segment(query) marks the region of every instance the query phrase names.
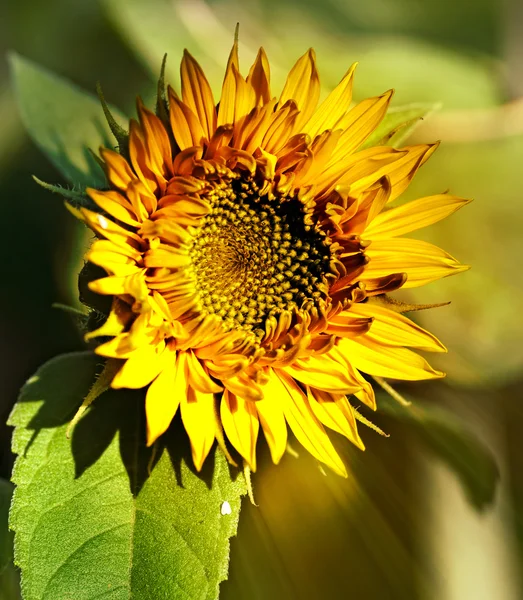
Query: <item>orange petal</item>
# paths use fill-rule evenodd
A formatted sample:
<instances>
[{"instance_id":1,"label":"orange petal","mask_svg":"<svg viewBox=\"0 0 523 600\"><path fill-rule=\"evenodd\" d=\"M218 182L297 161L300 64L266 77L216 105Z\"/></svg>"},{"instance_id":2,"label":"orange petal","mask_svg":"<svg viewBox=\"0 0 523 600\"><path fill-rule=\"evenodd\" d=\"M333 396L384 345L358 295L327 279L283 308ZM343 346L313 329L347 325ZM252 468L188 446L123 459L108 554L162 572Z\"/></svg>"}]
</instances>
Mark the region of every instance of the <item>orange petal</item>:
<instances>
[{"instance_id":1,"label":"orange petal","mask_svg":"<svg viewBox=\"0 0 523 600\"><path fill-rule=\"evenodd\" d=\"M271 99L270 90L270 68L268 59L263 48L260 48L256 58L250 70L246 81L251 85L254 91L256 100L256 106L261 106L268 103Z\"/></svg>"},{"instance_id":2,"label":"orange petal","mask_svg":"<svg viewBox=\"0 0 523 600\"><path fill-rule=\"evenodd\" d=\"M179 99L171 88L169 88L170 121L173 133L180 150L184 150L191 147L201 145L204 132L202 126L193 111Z\"/></svg>"},{"instance_id":3,"label":"orange petal","mask_svg":"<svg viewBox=\"0 0 523 600\"><path fill-rule=\"evenodd\" d=\"M216 130L216 115L215 104L210 86L200 66L187 50L185 50L181 65L182 100L198 118L205 136L209 141Z\"/></svg>"},{"instance_id":4,"label":"orange petal","mask_svg":"<svg viewBox=\"0 0 523 600\"><path fill-rule=\"evenodd\" d=\"M100 151L101 156L105 163L106 167L107 176L112 185L124 191L125 191L130 183L137 178L125 158L116 152L105 148L101 148Z\"/></svg>"}]
</instances>

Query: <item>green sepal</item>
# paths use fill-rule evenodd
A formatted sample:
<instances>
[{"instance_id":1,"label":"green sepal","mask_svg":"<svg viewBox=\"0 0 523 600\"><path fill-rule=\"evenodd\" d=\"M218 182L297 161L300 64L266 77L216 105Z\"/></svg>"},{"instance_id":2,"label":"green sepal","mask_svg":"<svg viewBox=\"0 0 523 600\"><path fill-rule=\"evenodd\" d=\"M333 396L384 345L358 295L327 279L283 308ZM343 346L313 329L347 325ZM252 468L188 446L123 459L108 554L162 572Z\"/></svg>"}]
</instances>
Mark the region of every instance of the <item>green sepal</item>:
<instances>
[{"instance_id":1,"label":"green sepal","mask_svg":"<svg viewBox=\"0 0 523 600\"><path fill-rule=\"evenodd\" d=\"M156 114L162 121L165 125L169 125L169 111L165 81L165 73L167 57L167 54L164 54L162 61L159 79L157 85ZM170 130L170 126L166 129Z\"/></svg>"},{"instance_id":2,"label":"green sepal","mask_svg":"<svg viewBox=\"0 0 523 600\"><path fill-rule=\"evenodd\" d=\"M33 175L33 180L39 185L45 189L59 195L68 201L73 206L76 208L85 207L93 210L97 207L94 202L85 194L74 189L64 187L60 185L56 185L45 182Z\"/></svg>"},{"instance_id":3,"label":"green sepal","mask_svg":"<svg viewBox=\"0 0 523 600\"><path fill-rule=\"evenodd\" d=\"M374 146L385 145L396 147L401 146L423 120L427 118L436 110L440 108L441 104L416 103L411 105L390 108L380 124L363 145L361 149L369 148Z\"/></svg>"},{"instance_id":4,"label":"green sepal","mask_svg":"<svg viewBox=\"0 0 523 600\"><path fill-rule=\"evenodd\" d=\"M115 119L108 104L105 99L100 82L97 82L96 87L97 94L101 104L105 117L113 135L118 143L118 150L121 155L128 159L129 157L129 132L122 127Z\"/></svg>"}]
</instances>

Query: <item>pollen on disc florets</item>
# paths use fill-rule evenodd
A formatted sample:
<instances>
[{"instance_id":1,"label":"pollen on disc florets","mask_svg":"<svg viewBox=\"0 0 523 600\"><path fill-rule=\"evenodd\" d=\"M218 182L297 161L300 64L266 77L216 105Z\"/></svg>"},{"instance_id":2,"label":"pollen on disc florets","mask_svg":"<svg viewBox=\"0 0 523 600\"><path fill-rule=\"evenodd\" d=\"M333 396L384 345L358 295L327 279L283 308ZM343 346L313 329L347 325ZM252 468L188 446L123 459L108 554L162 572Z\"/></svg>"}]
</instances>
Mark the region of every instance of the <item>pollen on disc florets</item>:
<instances>
[{"instance_id":1,"label":"pollen on disc florets","mask_svg":"<svg viewBox=\"0 0 523 600\"><path fill-rule=\"evenodd\" d=\"M204 218L193 239L190 254L204 313L219 315L228 329L241 328L261 335L265 320L286 310L293 310L311 302L318 307L327 296L328 288L326 277L329 273L332 256L330 238L312 221L310 212L296 195L283 196L272 193L260 193L260 187L253 178L233 178L219 182L204 198L210 203L210 211Z\"/></svg>"}]
</instances>

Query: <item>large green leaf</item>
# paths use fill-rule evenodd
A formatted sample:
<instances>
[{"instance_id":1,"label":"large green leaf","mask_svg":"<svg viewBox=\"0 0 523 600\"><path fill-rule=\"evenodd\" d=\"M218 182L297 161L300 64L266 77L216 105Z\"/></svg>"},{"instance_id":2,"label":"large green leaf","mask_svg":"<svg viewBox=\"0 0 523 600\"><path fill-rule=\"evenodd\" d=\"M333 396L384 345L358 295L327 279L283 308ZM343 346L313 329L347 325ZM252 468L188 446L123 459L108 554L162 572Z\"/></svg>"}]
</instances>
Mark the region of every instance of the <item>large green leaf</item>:
<instances>
[{"instance_id":1,"label":"large green leaf","mask_svg":"<svg viewBox=\"0 0 523 600\"><path fill-rule=\"evenodd\" d=\"M99 101L96 97L81 90L71 83L16 54L10 54L10 61L16 94L22 119L29 134L34 141L65 177L77 187L95 186L99 187L105 185L105 176L89 150L97 152L100 146L114 147L115 142L106 121ZM125 119L112 107L113 115L124 125Z\"/></svg>"},{"instance_id":2,"label":"large green leaf","mask_svg":"<svg viewBox=\"0 0 523 600\"><path fill-rule=\"evenodd\" d=\"M456 475L468 500L477 510L481 510L492 504L499 479L499 472L495 458L488 446L473 433L459 417L439 405L423 402L414 401L410 406L404 407L385 394L380 394L379 403L380 411L390 414L413 427L422 442L437 458L445 463Z\"/></svg>"},{"instance_id":3,"label":"large green leaf","mask_svg":"<svg viewBox=\"0 0 523 600\"><path fill-rule=\"evenodd\" d=\"M8 482L0 478L0 573L12 559L12 534L8 532L8 528L7 526L9 507L11 500L13 486Z\"/></svg>"},{"instance_id":4,"label":"large green leaf","mask_svg":"<svg viewBox=\"0 0 523 600\"><path fill-rule=\"evenodd\" d=\"M13 535L8 529L8 515L11 499L13 487L10 483L0 478L0 600L16 600L20 599L18 573L13 564Z\"/></svg>"},{"instance_id":5,"label":"large green leaf","mask_svg":"<svg viewBox=\"0 0 523 600\"><path fill-rule=\"evenodd\" d=\"M492 62L483 57L471 57L424 39L399 35L377 35L356 33L353 26L336 11L336 19L341 29L334 36L328 19L333 16L323 2L264 0L236 4L233 11L228 0L215 0L208 2L171 2L164 0L101 0L110 18L140 60L156 75L163 53L169 53L167 77L172 84L178 81L177 68L184 46L188 47L201 63L217 95L220 89L227 57L230 50L235 24L240 21L240 59L242 70L246 72L259 46L263 44L271 64L271 82L274 94L278 93L293 62L311 46L316 49L322 86L328 91L337 84L351 63L360 61L355 84L356 99L376 95L394 86L398 105L416 102L442 102L445 109L476 108L494 105L501 97ZM357 10L358 3L336 2L337 9Z\"/></svg>"},{"instance_id":6,"label":"large green leaf","mask_svg":"<svg viewBox=\"0 0 523 600\"><path fill-rule=\"evenodd\" d=\"M11 526L15 532L15 563L22 568L22 587L25 600L92 599L101 597L138 600L163 599L209 600L217 598L219 583L227 577L230 535L235 535L244 485L243 478L232 479L227 463L219 451L208 460L201 475L195 474L187 456L188 442L182 431L171 431L154 452L144 447L143 394L126 391L110 391L101 396L74 430L72 442L64 435L68 422L92 383L99 360L90 353L77 353L56 358L45 365L28 381L9 420L16 427L12 446L18 455L13 475L16 486L11 514ZM222 510L227 501L232 511Z\"/></svg>"}]
</instances>

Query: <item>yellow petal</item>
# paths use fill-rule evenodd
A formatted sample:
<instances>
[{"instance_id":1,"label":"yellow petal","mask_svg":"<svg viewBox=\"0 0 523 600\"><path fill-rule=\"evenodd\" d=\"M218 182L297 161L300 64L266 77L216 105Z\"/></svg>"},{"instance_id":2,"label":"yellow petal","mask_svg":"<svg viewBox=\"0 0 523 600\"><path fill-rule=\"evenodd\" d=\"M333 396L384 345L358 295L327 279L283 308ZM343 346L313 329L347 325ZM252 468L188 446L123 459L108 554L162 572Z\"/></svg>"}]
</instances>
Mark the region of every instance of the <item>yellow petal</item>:
<instances>
[{"instance_id":1,"label":"yellow petal","mask_svg":"<svg viewBox=\"0 0 523 600\"><path fill-rule=\"evenodd\" d=\"M355 315L374 319L369 331L366 335L367 339L387 345L413 347L421 350L439 352L446 352L445 346L433 335L416 324L406 317L399 313L377 304L359 303L352 305L349 312Z\"/></svg>"},{"instance_id":2,"label":"yellow petal","mask_svg":"<svg viewBox=\"0 0 523 600\"><path fill-rule=\"evenodd\" d=\"M105 250L99 246L98 247L94 247L86 253L86 258L91 262L102 267L110 274L119 277L123 277L131 275L135 273L139 270L134 260L122 253L110 250ZM114 244L111 248L117 248Z\"/></svg>"},{"instance_id":3,"label":"yellow petal","mask_svg":"<svg viewBox=\"0 0 523 600\"><path fill-rule=\"evenodd\" d=\"M234 375L222 380L223 385L234 394L245 398L251 401L257 401L261 399L263 394L259 385L247 375L241 372L237 375Z\"/></svg>"},{"instance_id":4,"label":"yellow petal","mask_svg":"<svg viewBox=\"0 0 523 600\"><path fill-rule=\"evenodd\" d=\"M203 393L218 393L224 389L213 381L201 363L191 350L187 354L187 377L189 382L192 387Z\"/></svg>"},{"instance_id":5,"label":"yellow petal","mask_svg":"<svg viewBox=\"0 0 523 600\"><path fill-rule=\"evenodd\" d=\"M186 393L183 369L180 369L176 363L176 356L174 352L165 367L165 368L151 384L148 389L146 397L145 406L147 429L147 446L152 445L160 435L162 435L168 428L177 411L180 401L181 396Z\"/></svg>"},{"instance_id":6,"label":"yellow petal","mask_svg":"<svg viewBox=\"0 0 523 600\"><path fill-rule=\"evenodd\" d=\"M87 341L96 337L109 336L115 336L123 332L133 316L133 314L128 304L123 302L117 298L114 298L111 311L103 325L97 329L87 333L83 338Z\"/></svg>"},{"instance_id":7,"label":"yellow petal","mask_svg":"<svg viewBox=\"0 0 523 600\"><path fill-rule=\"evenodd\" d=\"M295 125L297 130L308 121L315 109L319 98L320 90L320 85L318 73L316 66L316 57L313 49L309 49L296 63L290 71L278 103L278 108L283 107L288 100L294 100L300 112Z\"/></svg>"},{"instance_id":8,"label":"yellow petal","mask_svg":"<svg viewBox=\"0 0 523 600\"><path fill-rule=\"evenodd\" d=\"M110 215L122 222L139 228L140 224L137 220L137 216L127 198L115 191L101 191L91 188L87 188L86 192L94 202Z\"/></svg>"},{"instance_id":9,"label":"yellow petal","mask_svg":"<svg viewBox=\"0 0 523 600\"><path fill-rule=\"evenodd\" d=\"M287 430L286 423L282 407L279 401L279 396L281 393L281 383L272 370L266 384L262 387L264 398L255 402L255 406L257 410L262 428L269 447L274 464L278 464L286 449L287 441Z\"/></svg>"},{"instance_id":10,"label":"yellow petal","mask_svg":"<svg viewBox=\"0 0 523 600\"><path fill-rule=\"evenodd\" d=\"M129 245L124 245L116 244L108 240L98 240L93 243L87 255L90 261L90 257L92 253L100 253L117 254L123 257L125 257L131 260L135 263L141 261L142 253L138 251L133 247Z\"/></svg>"},{"instance_id":11,"label":"yellow petal","mask_svg":"<svg viewBox=\"0 0 523 600\"><path fill-rule=\"evenodd\" d=\"M448 216L470 202L469 200L447 194L440 194L409 202L401 206L379 213L365 230L365 237L369 239L377 239L383 237L396 237L430 225Z\"/></svg>"},{"instance_id":12,"label":"yellow petal","mask_svg":"<svg viewBox=\"0 0 523 600\"><path fill-rule=\"evenodd\" d=\"M233 71L233 64L231 61L227 68L222 88L220 103L218 109L217 126L230 125L234 124L235 109L236 101L236 77Z\"/></svg>"},{"instance_id":13,"label":"yellow petal","mask_svg":"<svg viewBox=\"0 0 523 600\"><path fill-rule=\"evenodd\" d=\"M123 246L130 245L135 248L139 248L143 245L143 241L135 232L124 228L103 215L85 208L80 209L82 218L87 225L100 236L109 240L116 244Z\"/></svg>"},{"instance_id":14,"label":"yellow petal","mask_svg":"<svg viewBox=\"0 0 523 600\"><path fill-rule=\"evenodd\" d=\"M344 465L327 435L322 425L313 412L306 396L294 380L285 373L278 371L276 373L278 382L274 386L277 395L275 399L280 402L286 419L298 441L315 457L343 477L348 477Z\"/></svg>"},{"instance_id":15,"label":"yellow petal","mask_svg":"<svg viewBox=\"0 0 523 600\"><path fill-rule=\"evenodd\" d=\"M335 393L352 394L359 390L361 386L349 378L345 369L329 355L327 353L316 356L312 356L294 361L291 365L284 367L283 370L295 379L306 385L312 386L316 388Z\"/></svg>"},{"instance_id":16,"label":"yellow petal","mask_svg":"<svg viewBox=\"0 0 523 600\"><path fill-rule=\"evenodd\" d=\"M408 150L408 155L397 163L397 167L388 174L391 180L392 190L389 200L391 202L400 196L408 186L419 169L430 157L438 149L439 142L436 143L416 145L404 148L403 150Z\"/></svg>"},{"instance_id":17,"label":"yellow petal","mask_svg":"<svg viewBox=\"0 0 523 600\"><path fill-rule=\"evenodd\" d=\"M342 364L349 374L351 378L358 382L361 386L361 389L354 394L356 397L373 410L377 409L374 390L372 386L361 374L350 361L350 356L343 352L339 341L338 345L333 347L329 352L340 364Z\"/></svg>"},{"instance_id":18,"label":"yellow petal","mask_svg":"<svg viewBox=\"0 0 523 600\"><path fill-rule=\"evenodd\" d=\"M362 279L382 277L394 273L403 272L407 274L407 280L402 288L412 288L421 286L436 280L468 270L469 266L463 265L443 250L429 243L423 241L403 238L373 241L365 252L370 261L366 267Z\"/></svg>"},{"instance_id":19,"label":"yellow petal","mask_svg":"<svg viewBox=\"0 0 523 600\"><path fill-rule=\"evenodd\" d=\"M373 376L415 381L419 380L439 378L443 377L444 373L432 369L425 359L407 348L387 346L373 342L365 336L353 339L341 339L338 344L340 351L344 353L348 360L356 369Z\"/></svg>"},{"instance_id":20,"label":"yellow petal","mask_svg":"<svg viewBox=\"0 0 523 600\"><path fill-rule=\"evenodd\" d=\"M245 460L253 472L256 471L256 444L259 428L259 424L256 409L254 403L243 399L225 390L221 401L220 414L223 427L229 441Z\"/></svg>"},{"instance_id":21,"label":"yellow petal","mask_svg":"<svg viewBox=\"0 0 523 600\"><path fill-rule=\"evenodd\" d=\"M391 99L393 94L393 90L389 90L380 96L363 100L347 113L335 126L346 131L341 137L337 148L333 155L333 161L352 153L365 141L376 128L386 114Z\"/></svg>"},{"instance_id":22,"label":"yellow petal","mask_svg":"<svg viewBox=\"0 0 523 600\"><path fill-rule=\"evenodd\" d=\"M191 263L191 259L186 249L173 247L166 244L162 244L156 248L149 250L144 257L144 265L148 268L157 268L161 267L173 269L178 269L189 266Z\"/></svg>"},{"instance_id":23,"label":"yellow petal","mask_svg":"<svg viewBox=\"0 0 523 600\"><path fill-rule=\"evenodd\" d=\"M357 429L357 424L353 409L346 397L343 395L335 395L313 389L308 388L308 399L312 409L318 419L327 427L345 436L350 441L362 450L366 449L365 448Z\"/></svg>"},{"instance_id":24,"label":"yellow petal","mask_svg":"<svg viewBox=\"0 0 523 600\"><path fill-rule=\"evenodd\" d=\"M338 85L327 97L322 103L309 120L302 128L303 132L308 134L313 138L326 130L334 129L339 121L345 114L349 108L352 98L353 77L357 63L354 63Z\"/></svg>"},{"instance_id":25,"label":"yellow petal","mask_svg":"<svg viewBox=\"0 0 523 600\"><path fill-rule=\"evenodd\" d=\"M165 344L163 343L157 346L146 346L139 348L131 354L113 380L111 386L116 389L124 388L137 389L144 387L157 377L165 365L165 361L163 356L164 352Z\"/></svg>"},{"instance_id":26,"label":"yellow petal","mask_svg":"<svg viewBox=\"0 0 523 600\"><path fill-rule=\"evenodd\" d=\"M144 269L138 269L135 274L123 276L111 276L89 282L88 286L90 290L103 295L119 295L130 294L136 299L141 299L147 296L148 292L145 282L143 280L143 275Z\"/></svg>"},{"instance_id":27,"label":"yellow petal","mask_svg":"<svg viewBox=\"0 0 523 600\"><path fill-rule=\"evenodd\" d=\"M127 276L111 276L89 282L88 286L90 290L102 295L122 295L126 293Z\"/></svg>"},{"instance_id":28,"label":"yellow petal","mask_svg":"<svg viewBox=\"0 0 523 600\"><path fill-rule=\"evenodd\" d=\"M215 435L214 395L199 392L193 388L188 387L186 395L181 397L181 414L183 423L190 439L192 452L193 461L196 469L200 471L207 456L213 444Z\"/></svg>"}]
</instances>

